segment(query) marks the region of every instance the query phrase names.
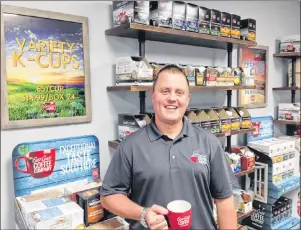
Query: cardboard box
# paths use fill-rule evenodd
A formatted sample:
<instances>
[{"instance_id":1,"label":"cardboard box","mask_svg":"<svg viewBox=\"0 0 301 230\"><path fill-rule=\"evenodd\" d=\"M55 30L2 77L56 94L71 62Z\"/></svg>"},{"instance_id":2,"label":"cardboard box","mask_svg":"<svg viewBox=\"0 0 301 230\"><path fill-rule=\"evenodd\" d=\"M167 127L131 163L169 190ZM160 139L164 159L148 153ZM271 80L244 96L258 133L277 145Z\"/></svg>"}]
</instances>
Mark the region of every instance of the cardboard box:
<instances>
[{"instance_id":1,"label":"cardboard box","mask_svg":"<svg viewBox=\"0 0 301 230\"><path fill-rule=\"evenodd\" d=\"M231 14L231 37L233 38L240 39L240 25L241 17L237 15L233 14Z\"/></svg>"},{"instance_id":2,"label":"cardboard box","mask_svg":"<svg viewBox=\"0 0 301 230\"><path fill-rule=\"evenodd\" d=\"M230 118L226 112L223 108L219 108L214 110L217 114L220 120L220 122L221 132L223 133L231 131L231 120Z\"/></svg>"},{"instance_id":3,"label":"cardboard box","mask_svg":"<svg viewBox=\"0 0 301 230\"><path fill-rule=\"evenodd\" d=\"M152 85L153 83L153 69L149 62L147 61L145 57L139 57L130 56L126 57L123 57L117 58L116 69L116 85Z\"/></svg>"},{"instance_id":4,"label":"cardboard box","mask_svg":"<svg viewBox=\"0 0 301 230\"><path fill-rule=\"evenodd\" d=\"M300 52L300 34L296 35L285 36L281 38L280 47L280 53L293 52Z\"/></svg>"},{"instance_id":5,"label":"cardboard box","mask_svg":"<svg viewBox=\"0 0 301 230\"><path fill-rule=\"evenodd\" d=\"M211 132L215 134L215 133L219 133L221 132L220 121L219 117L213 109L205 109L206 114L210 117L211 123Z\"/></svg>"},{"instance_id":6,"label":"cardboard box","mask_svg":"<svg viewBox=\"0 0 301 230\"><path fill-rule=\"evenodd\" d=\"M85 226L88 226L94 224L98 222L103 218L104 214L104 209L101 204L100 200L100 196L99 189L93 189L78 193L79 200L78 201L79 206L84 210L84 220Z\"/></svg>"},{"instance_id":7,"label":"cardboard box","mask_svg":"<svg viewBox=\"0 0 301 230\"><path fill-rule=\"evenodd\" d=\"M199 120L197 116L193 110L189 110L185 112L185 116L189 119L188 120L192 121L190 122L194 124L199 124Z\"/></svg>"},{"instance_id":8,"label":"cardboard box","mask_svg":"<svg viewBox=\"0 0 301 230\"><path fill-rule=\"evenodd\" d=\"M211 129L211 122L210 118L206 113L204 110L197 110L195 111L197 118L198 116L198 121L200 122L200 126L205 129L210 131Z\"/></svg>"},{"instance_id":9,"label":"cardboard box","mask_svg":"<svg viewBox=\"0 0 301 230\"><path fill-rule=\"evenodd\" d=\"M229 37L231 36L230 32L231 34L231 14L230 14L226 12L222 12L221 15L221 28L220 35L224 37Z\"/></svg>"},{"instance_id":10,"label":"cardboard box","mask_svg":"<svg viewBox=\"0 0 301 230\"><path fill-rule=\"evenodd\" d=\"M199 7L199 33L208 34L209 36L210 32L210 28L211 14L211 10L205 7Z\"/></svg>"},{"instance_id":11,"label":"cardboard box","mask_svg":"<svg viewBox=\"0 0 301 230\"><path fill-rule=\"evenodd\" d=\"M151 120L147 114L118 114L118 126L119 140L121 141L133 133L142 128L151 122Z\"/></svg>"},{"instance_id":12,"label":"cardboard box","mask_svg":"<svg viewBox=\"0 0 301 230\"><path fill-rule=\"evenodd\" d=\"M226 108L224 108L229 117L230 117L231 121L231 129L232 131L236 130L240 130L241 124L241 119L237 112L234 108L224 107Z\"/></svg>"},{"instance_id":13,"label":"cardboard box","mask_svg":"<svg viewBox=\"0 0 301 230\"><path fill-rule=\"evenodd\" d=\"M251 119L251 115L249 113L246 108L242 107L239 107L235 108L235 109L240 116L241 118L241 129L248 129L252 127Z\"/></svg>"},{"instance_id":14,"label":"cardboard box","mask_svg":"<svg viewBox=\"0 0 301 230\"><path fill-rule=\"evenodd\" d=\"M226 152L226 158L231 168L233 173L236 174L241 172L241 159L240 155L233 152L231 154Z\"/></svg>"},{"instance_id":15,"label":"cardboard box","mask_svg":"<svg viewBox=\"0 0 301 230\"><path fill-rule=\"evenodd\" d=\"M240 213L244 213L244 214L249 212L252 211L252 204L251 195L246 191L238 189L234 189L233 192L235 202L236 206L236 207Z\"/></svg>"},{"instance_id":16,"label":"cardboard box","mask_svg":"<svg viewBox=\"0 0 301 230\"><path fill-rule=\"evenodd\" d=\"M173 1L172 10L172 28L174 29L185 30L186 24L185 20L186 16L186 4L185 2L177 1Z\"/></svg>"},{"instance_id":17,"label":"cardboard box","mask_svg":"<svg viewBox=\"0 0 301 230\"><path fill-rule=\"evenodd\" d=\"M116 27L126 23L130 23L132 22L144 24L149 25L149 1L113 1L113 27Z\"/></svg>"},{"instance_id":18,"label":"cardboard box","mask_svg":"<svg viewBox=\"0 0 301 230\"><path fill-rule=\"evenodd\" d=\"M278 108L278 120L287 120L300 121L300 103L279 103Z\"/></svg>"},{"instance_id":19,"label":"cardboard box","mask_svg":"<svg viewBox=\"0 0 301 230\"><path fill-rule=\"evenodd\" d=\"M197 32L198 32L199 28L198 30L199 12L199 7L197 5L190 3L186 3L186 31Z\"/></svg>"},{"instance_id":20,"label":"cardboard box","mask_svg":"<svg viewBox=\"0 0 301 230\"><path fill-rule=\"evenodd\" d=\"M241 20L241 30L240 28L241 39L246 40L252 41L256 41L256 20L252 19L248 18L250 19L245 19Z\"/></svg>"},{"instance_id":21,"label":"cardboard box","mask_svg":"<svg viewBox=\"0 0 301 230\"><path fill-rule=\"evenodd\" d=\"M172 1L150 1L150 25L164 27L172 28L172 9L173 5Z\"/></svg>"},{"instance_id":22,"label":"cardboard box","mask_svg":"<svg viewBox=\"0 0 301 230\"><path fill-rule=\"evenodd\" d=\"M205 86L206 84L206 67L204 66L194 66L195 81L195 85L198 86Z\"/></svg>"},{"instance_id":23,"label":"cardboard box","mask_svg":"<svg viewBox=\"0 0 301 230\"><path fill-rule=\"evenodd\" d=\"M300 84L301 74L300 75L301 67L300 62L301 58L297 58L295 68L295 86L300 88ZM294 86L292 84L292 62L290 62L288 66L288 86L290 87Z\"/></svg>"},{"instance_id":24,"label":"cardboard box","mask_svg":"<svg viewBox=\"0 0 301 230\"><path fill-rule=\"evenodd\" d=\"M39 211L33 212L31 213L29 222L30 228L35 229L78 229L84 227L83 216L83 209L74 202L68 202L70 203L63 204L59 206Z\"/></svg>"},{"instance_id":25,"label":"cardboard box","mask_svg":"<svg viewBox=\"0 0 301 230\"><path fill-rule=\"evenodd\" d=\"M282 147L280 146L283 144L270 141L267 141L267 139L264 140L248 142L248 146L262 152L271 157L277 156L284 153L281 150Z\"/></svg>"},{"instance_id":26,"label":"cardboard box","mask_svg":"<svg viewBox=\"0 0 301 230\"><path fill-rule=\"evenodd\" d=\"M213 9L211 9L211 13L210 28L210 33L211 35L220 36L221 24L221 12L217 10Z\"/></svg>"},{"instance_id":27,"label":"cardboard box","mask_svg":"<svg viewBox=\"0 0 301 230\"><path fill-rule=\"evenodd\" d=\"M96 230L103 229L117 229L128 230L129 228L129 222L128 224L125 220L118 216L114 217L104 221L98 223L90 226L85 229L93 230L92 229Z\"/></svg>"},{"instance_id":28,"label":"cardboard box","mask_svg":"<svg viewBox=\"0 0 301 230\"><path fill-rule=\"evenodd\" d=\"M196 81L196 77L195 66L190 65L186 65L185 67L184 65L184 71L186 75L189 82L190 87L191 86L195 86Z\"/></svg>"},{"instance_id":29,"label":"cardboard box","mask_svg":"<svg viewBox=\"0 0 301 230\"><path fill-rule=\"evenodd\" d=\"M245 147L240 147L241 164L241 165L242 170L250 170L254 168L255 168L255 156L253 152L247 147L243 146Z\"/></svg>"},{"instance_id":30,"label":"cardboard box","mask_svg":"<svg viewBox=\"0 0 301 230\"><path fill-rule=\"evenodd\" d=\"M216 69L218 70L219 74L217 75L216 82L217 86L234 86L234 77L232 75L232 69L228 67L217 67Z\"/></svg>"},{"instance_id":31,"label":"cardboard box","mask_svg":"<svg viewBox=\"0 0 301 230\"><path fill-rule=\"evenodd\" d=\"M216 86L217 84L217 78L219 77L220 73L219 69L216 67L207 67L206 74L206 85L209 86Z\"/></svg>"}]
</instances>

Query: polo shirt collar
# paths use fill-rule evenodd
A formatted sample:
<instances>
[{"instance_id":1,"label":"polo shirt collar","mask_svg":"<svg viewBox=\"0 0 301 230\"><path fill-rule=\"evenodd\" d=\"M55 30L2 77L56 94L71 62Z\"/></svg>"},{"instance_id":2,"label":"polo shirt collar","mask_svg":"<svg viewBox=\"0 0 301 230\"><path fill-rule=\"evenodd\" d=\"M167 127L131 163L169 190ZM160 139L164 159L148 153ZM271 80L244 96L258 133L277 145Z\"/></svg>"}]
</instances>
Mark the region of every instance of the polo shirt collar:
<instances>
[{"instance_id":1,"label":"polo shirt collar","mask_svg":"<svg viewBox=\"0 0 301 230\"><path fill-rule=\"evenodd\" d=\"M157 140L163 136L163 135L158 129L155 123L155 116L153 116L151 120L151 122L147 127L147 132L151 142ZM183 119L183 127L180 133L176 139L178 139L182 137L190 137L194 135L194 132L192 124L189 122L186 116L184 116Z\"/></svg>"}]
</instances>

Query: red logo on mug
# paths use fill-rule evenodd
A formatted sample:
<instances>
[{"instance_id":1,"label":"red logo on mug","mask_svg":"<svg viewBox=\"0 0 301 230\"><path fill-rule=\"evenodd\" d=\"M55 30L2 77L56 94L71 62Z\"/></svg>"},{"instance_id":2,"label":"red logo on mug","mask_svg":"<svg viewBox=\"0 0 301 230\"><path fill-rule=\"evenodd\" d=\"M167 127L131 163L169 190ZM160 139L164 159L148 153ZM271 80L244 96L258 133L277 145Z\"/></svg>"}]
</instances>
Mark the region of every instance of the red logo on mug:
<instances>
[{"instance_id":1,"label":"red logo on mug","mask_svg":"<svg viewBox=\"0 0 301 230\"><path fill-rule=\"evenodd\" d=\"M189 202L182 200L177 200L170 202L167 206L168 211L167 218L167 219L170 229L190 229L192 224L192 210L191 205Z\"/></svg>"},{"instance_id":2,"label":"red logo on mug","mask_svg":"<svg viewBox=\"0 0 301 230\"><path fill-rule=\"evenodd\" d=\"M45 150L41 150L29 153L24 156L21 156L17 158L15 162L15 166L18 171L26 174L30 174L34 178L43 178L48 176L51 175L54 169L55 163L55 149L49 149ZM22 158L25 162L25 170L21 169L19 165L19 162Z\"/></svg>"}]
</instances>

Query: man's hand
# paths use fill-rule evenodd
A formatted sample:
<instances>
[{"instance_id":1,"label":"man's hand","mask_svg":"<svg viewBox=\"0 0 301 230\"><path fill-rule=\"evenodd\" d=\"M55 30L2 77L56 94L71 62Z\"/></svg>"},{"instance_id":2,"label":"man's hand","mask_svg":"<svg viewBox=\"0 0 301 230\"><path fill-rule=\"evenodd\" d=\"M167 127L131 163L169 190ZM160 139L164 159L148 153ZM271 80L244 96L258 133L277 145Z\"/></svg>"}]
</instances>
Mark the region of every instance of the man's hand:
<instances>
[{"instance_id":1,"label":"man's hand","mask_svg":"<svg viewBox=\"0 0 301 230\"><path fill-rule=\"evenodd\" d=\"M168 214L168 210L161 206L156 205L152 205L151 207L147 209L147 211L145 215L145 220L150 229L168 229L167 221L165 220L164 215L166 215Z\"/></svg>"}]
</instances>

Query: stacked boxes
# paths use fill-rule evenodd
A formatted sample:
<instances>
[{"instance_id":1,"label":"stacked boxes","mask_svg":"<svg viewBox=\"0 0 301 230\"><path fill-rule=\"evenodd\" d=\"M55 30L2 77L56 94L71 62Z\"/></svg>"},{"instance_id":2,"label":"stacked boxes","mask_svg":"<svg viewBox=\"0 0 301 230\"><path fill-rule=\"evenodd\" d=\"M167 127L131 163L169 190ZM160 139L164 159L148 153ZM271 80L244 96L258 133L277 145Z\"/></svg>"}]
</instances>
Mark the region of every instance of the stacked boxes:
<instances>
[{"instance_id":1,"label":"stacked boxes","mask_svg":"<svg viewBox=\"0 0 301 230\"><path fill-rule=\"evenodd\" d=\"M210 25L211 17L211 13L210 9L209 9L205 7L199 7L199 33L210 34Z\"/></svg>"},{"instance_id":2,"label":"stacked boxes","mask_svg":"<svg viewBox=\"0 0 301 230\"><path fill-rule=\"evenodd\" d=\"M278 119L281 120L287 120L296 121L300 121L300 103L279 103L278 108Z\"/></svg>"}]
</instances>

